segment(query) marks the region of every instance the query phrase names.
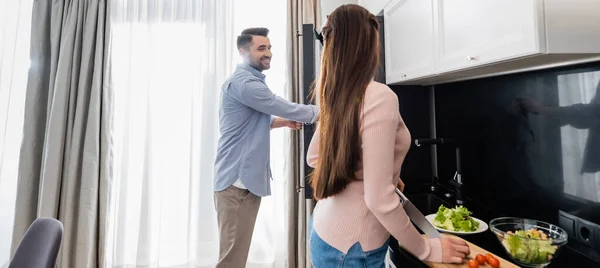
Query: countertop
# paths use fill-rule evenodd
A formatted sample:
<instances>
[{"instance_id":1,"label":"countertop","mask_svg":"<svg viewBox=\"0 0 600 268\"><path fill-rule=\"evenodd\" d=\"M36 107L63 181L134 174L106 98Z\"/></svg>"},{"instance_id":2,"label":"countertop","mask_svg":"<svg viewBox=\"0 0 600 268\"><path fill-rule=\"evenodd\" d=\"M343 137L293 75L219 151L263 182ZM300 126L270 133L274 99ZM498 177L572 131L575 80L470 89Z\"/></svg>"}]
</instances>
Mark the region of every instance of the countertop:
<instances>
[{"instance_id":1,"label":"countertop","mask_svg":"<svg viewBox=\"0 0 600 268\"><path fill-rule=\"evenodd\" d=\"M435 213L441 204L454 207L454 202L451 198L447 198L440 192L431 192L428 187L421 186L411 191L406 190L405 194L424 215ZM577 267L600 267L599 263L581 254L577 251L570 247L571 240L569 244L558 254L553 262L547 267L574 267L575 262ZM498 240L492 232L488 231L478 234L462 236L462 238L498 256L507 260L512 261ZM399 247L397 241L392 237L390 244L390 258L396 267L429 267L419 260L403 249ZM476 218L488 223L492 219L497 217L508 216L501 213L495 213L490 209L485 207L466 198L464 206L470 209Z\"/></svg>"}]
</instances>

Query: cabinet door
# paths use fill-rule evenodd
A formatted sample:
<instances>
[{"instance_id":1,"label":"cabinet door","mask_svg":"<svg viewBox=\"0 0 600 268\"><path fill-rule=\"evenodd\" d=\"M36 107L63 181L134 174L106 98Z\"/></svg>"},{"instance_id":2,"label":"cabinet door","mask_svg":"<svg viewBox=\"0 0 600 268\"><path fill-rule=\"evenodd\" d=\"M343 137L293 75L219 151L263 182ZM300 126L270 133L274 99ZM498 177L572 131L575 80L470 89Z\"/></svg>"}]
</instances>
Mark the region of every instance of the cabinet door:
<instances>
[{"instance_id":1,"label":"cabinet door","mask_svg":"<svg viewBox=\"0 0 600 268\"><path fill-rule=\"evenodd\" d=\"M535 54L545 49L545 43L539 41L543 39L538 28L543 26L543 20L539 19L543 13L541 0L435 0L436 24L435 28L437 44L437 51L436 64L438 72L444 72L472 67L485 64Z\"/></svg>"},{"instance_id":2,"label":"cabinet door","mask_svg":"<svg viewBox=\"0 0 600 268\"><path fill-rule=\"evenodd\" d=\"M384 10L384 14L386 82L390 84L432 75L434 74L434 38L433 15L433 0L394 0L387 4Z\"/></svg>"}]
</instances>

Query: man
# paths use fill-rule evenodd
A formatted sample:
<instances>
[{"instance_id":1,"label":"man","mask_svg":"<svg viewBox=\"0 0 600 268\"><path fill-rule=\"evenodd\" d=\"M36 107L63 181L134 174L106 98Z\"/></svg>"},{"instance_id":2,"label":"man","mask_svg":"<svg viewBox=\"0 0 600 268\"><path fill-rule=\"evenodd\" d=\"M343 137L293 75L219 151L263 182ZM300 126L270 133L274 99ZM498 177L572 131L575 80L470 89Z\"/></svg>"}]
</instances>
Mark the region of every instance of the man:
<instances>
[{"instance_id":1,"label":"man","mask_svg":"<svg viewBox=\"0 0 600 268\"><path fill-rule=\"evenodd\" d=\"M214 198L220 235L220 250L217 268L245 268L256 218L259 208L261 197L271 195L270 184L271 174L269 165L270 145L270 129L281 127L300 129L303 123L314 123L318 116L318 109L313 105L303 105L290 102L273 94L265 84L265 76L261 71L270 69L271 53L271 46L268 36L269 29L264 28L251 28L243 31L237 39L237 49L244 60L222 86L220 113L219 111L220 133L215 168Z\"/></svg>"}]
</instances>

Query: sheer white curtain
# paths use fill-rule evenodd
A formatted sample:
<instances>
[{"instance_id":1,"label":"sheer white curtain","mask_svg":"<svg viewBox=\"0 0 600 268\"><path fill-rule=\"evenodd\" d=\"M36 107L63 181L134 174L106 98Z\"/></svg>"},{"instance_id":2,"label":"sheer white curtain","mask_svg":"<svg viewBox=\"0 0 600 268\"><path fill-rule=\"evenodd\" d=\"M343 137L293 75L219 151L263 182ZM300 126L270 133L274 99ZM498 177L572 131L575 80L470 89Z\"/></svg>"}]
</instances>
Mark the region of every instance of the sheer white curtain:
<instances>
[{"instance_id":1,"label":"sheer white curtain","mask_svg":"<svg viewBox=\"0 0 600 268\"><path fill-rule=\"evenodd\" d=\"M113 142L112 189L109 218L108 245L106 260L109 267L214 267L218 257L218 238L215 212L213 202L213 170L218 134L218 103L221 84L239 61L234 38L245 28L261 26L271 28L270 36L274 51L272 70L266 72L268 84L277 95L286 96L286 0L111 0L111 32L110 37L111 69L110 78L114 104L112 138ZM283 267L286 261L285 204L285 187L287 170L284 150L289 134L284 129L272 132L272 167L274 175L273 196L263 199L256 226L249 258L249 267Z\"/></svg>"},{"instance_id":2,"label":"sheer white curtain","mask_svg":"<svg viewBox=\"0 0 600 268\"><path fill-rule=\"evenodd\" d=\"M29 46L31 30L31 17L33 0L14 1L10 0L0 0L0 267L7 267L10 255L10 247L13 227L19 155L23 126L23 116L25 101L25 94L27 83L27 75L29 67Z\"/></svg>"}]
</instances>

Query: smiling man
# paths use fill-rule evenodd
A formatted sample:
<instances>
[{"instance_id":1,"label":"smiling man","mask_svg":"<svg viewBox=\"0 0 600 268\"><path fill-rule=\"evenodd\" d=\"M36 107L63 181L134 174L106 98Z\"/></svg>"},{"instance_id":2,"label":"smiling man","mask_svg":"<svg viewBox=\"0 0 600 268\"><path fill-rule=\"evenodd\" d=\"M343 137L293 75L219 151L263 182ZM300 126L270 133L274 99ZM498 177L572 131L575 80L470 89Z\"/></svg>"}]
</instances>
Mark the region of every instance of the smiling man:
<instances>
[{"instance_id":1,"label":"smiling man","mask_svg":"<svg viewBox=\"0 0 600 268\"><path fill-rule=\"evenodd\" d=\"M214 198L220 236L219 261L216 268L230 268L245 267L249 249L261 198L271 194L270 185L271 174L269 165L270 145L270 129L281 127L300 129L303 123L314 123L318 116L318 109L313 105L304 105L290 102L272 93L265 82L265 75L261 72L269 69L272 55L268 34L269 30L265 28L251 28L243 31L237 40L237 49L244 60L222 86L219 116L219 126L220 134L217 155L215 163Z\"/></svg>"}]
</instances>

